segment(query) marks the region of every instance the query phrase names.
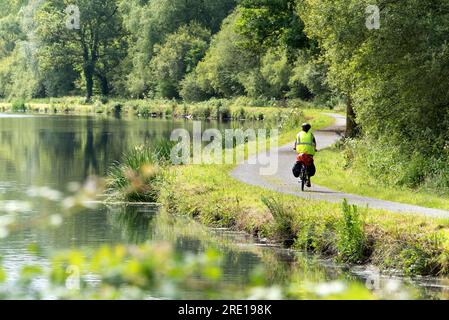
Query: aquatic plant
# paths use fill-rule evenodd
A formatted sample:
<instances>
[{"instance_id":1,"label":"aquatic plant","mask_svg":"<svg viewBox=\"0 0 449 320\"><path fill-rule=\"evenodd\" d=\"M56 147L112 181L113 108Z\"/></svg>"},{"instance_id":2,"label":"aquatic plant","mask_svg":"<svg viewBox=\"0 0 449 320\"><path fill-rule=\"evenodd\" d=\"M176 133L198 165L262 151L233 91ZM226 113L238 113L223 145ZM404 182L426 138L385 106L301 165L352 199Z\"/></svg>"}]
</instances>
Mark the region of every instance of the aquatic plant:
<instances>
[{"instance_id":1,"label":"aquatic plant","mask_svg":"<svg viewBox=\"0 0 449 320\"><path fill-rule=\"evenodd\" d=\"M116 163L109 169L107 183L107 194L110 200L118 200L130 202L157 202L160 188L163 183L164 169L169 160L173 143L166 140L162 140L157 142L154 147L140 146L134 148L123 156L122 162Z\"/></svg>"}]
</instances>

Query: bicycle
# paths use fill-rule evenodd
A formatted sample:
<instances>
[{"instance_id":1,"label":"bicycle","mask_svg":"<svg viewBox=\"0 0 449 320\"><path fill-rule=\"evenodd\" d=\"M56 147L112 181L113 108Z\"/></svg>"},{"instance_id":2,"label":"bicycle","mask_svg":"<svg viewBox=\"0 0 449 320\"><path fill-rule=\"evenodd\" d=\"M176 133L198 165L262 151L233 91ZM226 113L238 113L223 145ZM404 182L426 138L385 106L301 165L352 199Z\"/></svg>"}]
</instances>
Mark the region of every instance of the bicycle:
<instances>
[{"instance_id":1,"label":"bicycle","mask_svg":"<svg viewBox=\"0 0 449 320\"><path fill-rule=\"evenodd\" d=\"M299 178L300 180L301 189L304 193L306 185L310 178L308 168L312 166L313 166L313 157L307 154L299 154L297 157L297 161L293 170L295 177Z\"/></svg>"}]
</instances>

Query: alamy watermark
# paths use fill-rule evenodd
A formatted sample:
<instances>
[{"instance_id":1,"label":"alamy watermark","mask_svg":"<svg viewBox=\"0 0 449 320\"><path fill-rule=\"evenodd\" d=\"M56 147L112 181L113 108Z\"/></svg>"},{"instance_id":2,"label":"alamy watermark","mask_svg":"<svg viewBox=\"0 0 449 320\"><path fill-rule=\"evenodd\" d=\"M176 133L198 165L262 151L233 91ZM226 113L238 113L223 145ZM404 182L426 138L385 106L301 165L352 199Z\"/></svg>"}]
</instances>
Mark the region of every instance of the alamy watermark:
<instances>
[{"instance_id":1,"label":"alamy watermark","mask_svg":"<svg viewBox=\"0 0 449 320\"><path fill-rule=\"evenodd\" d=\"M366 8L365 12L368 16L367 15L365 26L370 30L379 30L381 26L380 17L380 10L378 6L376 5L368 5Z\"/></svg>"},{"instance_id":2,"label":"alamy watermark","mask_svg":"<svg viewBox=\"0 0 449 320\"><path fill-rule=\"evenodd\" d=\"M68 275L65 282L65 285L68 290L79 291L81 286L81 274L79 266L73 265L71 265L67 267L66 272Z\"/></svg>"},{"instance_id":3,"label":"alamy watermark","mask_svg":"<svg viewBox=\"0 0 449 320\"><path fill-rule=\"evenodd\" d=\"M273 175L277 173L278 167L279 130L275 129L270 130L262 129L255 130L253 129L227 129L223 132L217 129L209 129L202 132L202 123L199 121L194 121L192 135L187 129L177 129L172 132L170 140L177 143L171 151L171 162L176 165L183 164L239 164L245 162L245 155L249 155L247 163L253 165L259 165L259 171L260 175Z\"/></svg>"},{"instance_id":4,"label":"alamy watermark","mask_svg":"<svg viewBox=\"0 0 449 320\"><path fill-rule=\"evenodd\" d=\"M80 14L80 10L78 6L74 5L70 5L66 7L65 12L67 16L66 17L65 26L66 24L67 29L72 30L79 30L80 28L80 18L81 18Z\"/></svg>"},{"instance_id":5,"label":"alamy watermark","mask_svg":"<svg viewBox=\"0 0 449 320\"><path fill-rule=\"evenodd\" d=\"M64 11L66 14L65 26L66 24L67 29L72 30L79 30L81 26L80 25L80 10L77 5L69 4ZM367 29L372 30L379 30L381 26L380 17L380 8L376 5L368 5L365 10L365 12L367 15L365 25Z\"/></svg>"}]
</instances>

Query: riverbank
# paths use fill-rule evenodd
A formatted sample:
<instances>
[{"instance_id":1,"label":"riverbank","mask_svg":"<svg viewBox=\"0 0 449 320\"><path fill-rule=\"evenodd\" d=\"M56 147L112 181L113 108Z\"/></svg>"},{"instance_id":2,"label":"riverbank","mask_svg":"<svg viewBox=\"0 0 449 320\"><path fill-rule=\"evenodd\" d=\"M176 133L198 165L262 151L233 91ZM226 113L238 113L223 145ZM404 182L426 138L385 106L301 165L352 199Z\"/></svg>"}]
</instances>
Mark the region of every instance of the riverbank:
<instances>
[{"instance_id":1,"label":"riverbank","mask_svg":"<svg viewBox=\"0 0 449 320\"><path fill-rule=\"evenodd\" d=\"M268 242L273 241L335 259L341 262L364 265L372 264L383 270L400 270L406 274L415 275L449 275L449 221L445 219L436 219L409 214L401 214L378 210L363 209L343 204L334 204L323 201L313 201L279 193L248 185L234 179L230 175L235 165L189 165L169 168L165 173L157 200L163 204L163 209L172 214L182 214L191 216L207 226L229 228L235 230L242 230ZM326 126L329 119L321 114L305 112L305 116L318 128ZM280 143L289 142L294 131L286 129L281 135Z\"/></svg>"},{"instance_id":2,"label":"riverbank","mask_svg":"<svg viewBox=\"0 0 449 320\"><path fill-rule=\"evenodd\" d=\"M229 176L234 166L219 167L215 166L188 166L172 168L171 179L166 181L159 199L164 209L174 214L186 214L211 227L223 227L245 231L259 238L283 243L298 249L305 250L328 257L333 257L340 261L358 264L373 264L382 269L399 269L408 274L433 275L447 274L449 250L448 246L449 224L447 220L427 218L402 214L393 214L385 211L373 210L349 209L343 210L341 205L328 203L323 201L309 201L251 186L239 182Z\"/></svg>"},{"instance_id":3,"label":"riverbank","mask_svg":"<svg viewBox=\"0 0 449 320\"><path fill-rule=\"evenodd\" d=\"M223 120L274 121L279 120L287 109L295 108L306 109L316 108L313 104L296 99L285 101L257 100L241 97L233 99L213 99L205 102L191 103L186 103L173 100L128 100L122 99L98 100L86 105L84 98L74 97L38 99L27 101L0 102L0 112L19 112L41 114L67 114L90 115L117 115L158 118L182 118L204 120Z\"/></svg>"}]
</instances>

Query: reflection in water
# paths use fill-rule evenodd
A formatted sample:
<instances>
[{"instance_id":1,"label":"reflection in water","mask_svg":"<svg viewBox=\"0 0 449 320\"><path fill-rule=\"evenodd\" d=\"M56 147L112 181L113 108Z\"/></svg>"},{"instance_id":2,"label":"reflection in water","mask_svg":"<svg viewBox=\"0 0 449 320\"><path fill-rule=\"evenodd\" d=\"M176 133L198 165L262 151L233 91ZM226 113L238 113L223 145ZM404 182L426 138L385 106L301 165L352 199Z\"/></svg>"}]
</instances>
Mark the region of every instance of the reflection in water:
<instances>
[{"instance_id":1,"label":"reflection in water","mask_svg":"<svg viewBox=\"0 0 449 320\"><path fill-rule=\"evenodd\" d=\"M122 207L121 210L116 210L108 216L110 219L110 223L117 227L121 232L123 236L127 241L128 243L137 244L141 244L147 241L152 232L153 223L157 212L157 207L153 206L139 206L127 205L129 206Z\"/></svg>"},{"instance_id":2,"label":"reflection in water","mask_svg":"<svg viewBox=\"0 0 449 320\"><path fill-rule=\"evenodd\" d=\"M137 119L133 120L80 116L32 116L0 115L0 204L10 203L14 204L18 201L26 201L28 209L20 211L19 220L26 221L42 214L58 214L61 208L53 202L29 197L27 192L31 187L44 186L57 190L65 191L70 182L84 182L87 176L92 175L104 176L113 163L120 160L124 152L137 145L145 144L149 145L161 138L168 138L174 128L185 128L191 130L192 122L156 119L152 120ZM47 253L55 250L84 247L95 248L105 244L127 243L126 237L122 236L120 226L112 226L109 222L110 217L106 208L81 211L78 215L67 218L59 228L25 228L0 241L0 256L3 256L6 269L14 274L21 267L33 261L27 250L30 243L36 243ZM203 127L212 127L218 125L211 122ZM221 128L226 128L230 124L218 124ZM45 257L41 257L41 263L45 265ZM6 214L0 208L0 215Z\"/></svg>"},{"instance_id":3,"label":"reflection in water","mask_svg":"<svg viewBox=\"0 0 449 320\"><path fill-rule=\"evenodd\" d=\"M196 254L205 252L213 247L223 254L222 267L223 276L219 287L224 288L230 285L234 289L243 291L250 282L252 277L259 269L261 265L268 266L266 283L270 285L287 283L291 274L292 262L295 258L293 253L285 250L275 249L267 247L255 246L253 239L245 234L225 231L214 232L186 217L177 217L158 212L156 207L126 206L109 207L109 221L115 228L121 230L125 241L129 243L141 243L145 241L166 242L171 243L178 254ZM184 288L184 292L179 293L181 298L199 299L208 297L208 293L195 290L188 288ZM227 293L223 292L222 298L226 298Z\"/></svg>"},{"instance_id":4,"label":"reflection in water","mask_svg":"<svg viewBox=\"0 0 449 320\"><path fill-rule=\"evenodd\" d=\"M83 181L89 175L104 175L111 164L115 161L119 161L125 151L142 144L150 145L160 139L167 139L175 128L184 128L192 131L192 122L181 120L144 119L128 120L122 120L111 118L100 118L77 116L36 116L21 118L0 118L0 182L14 182L17 186L16 190L20 192L23 188L33 185L45 185L61 190L65 189L67 183L73 181ZM231 124L218 124L214 122L203 122L203 128L219 127L221 129L229 128Z\"/></svg>"}]
</instances>

